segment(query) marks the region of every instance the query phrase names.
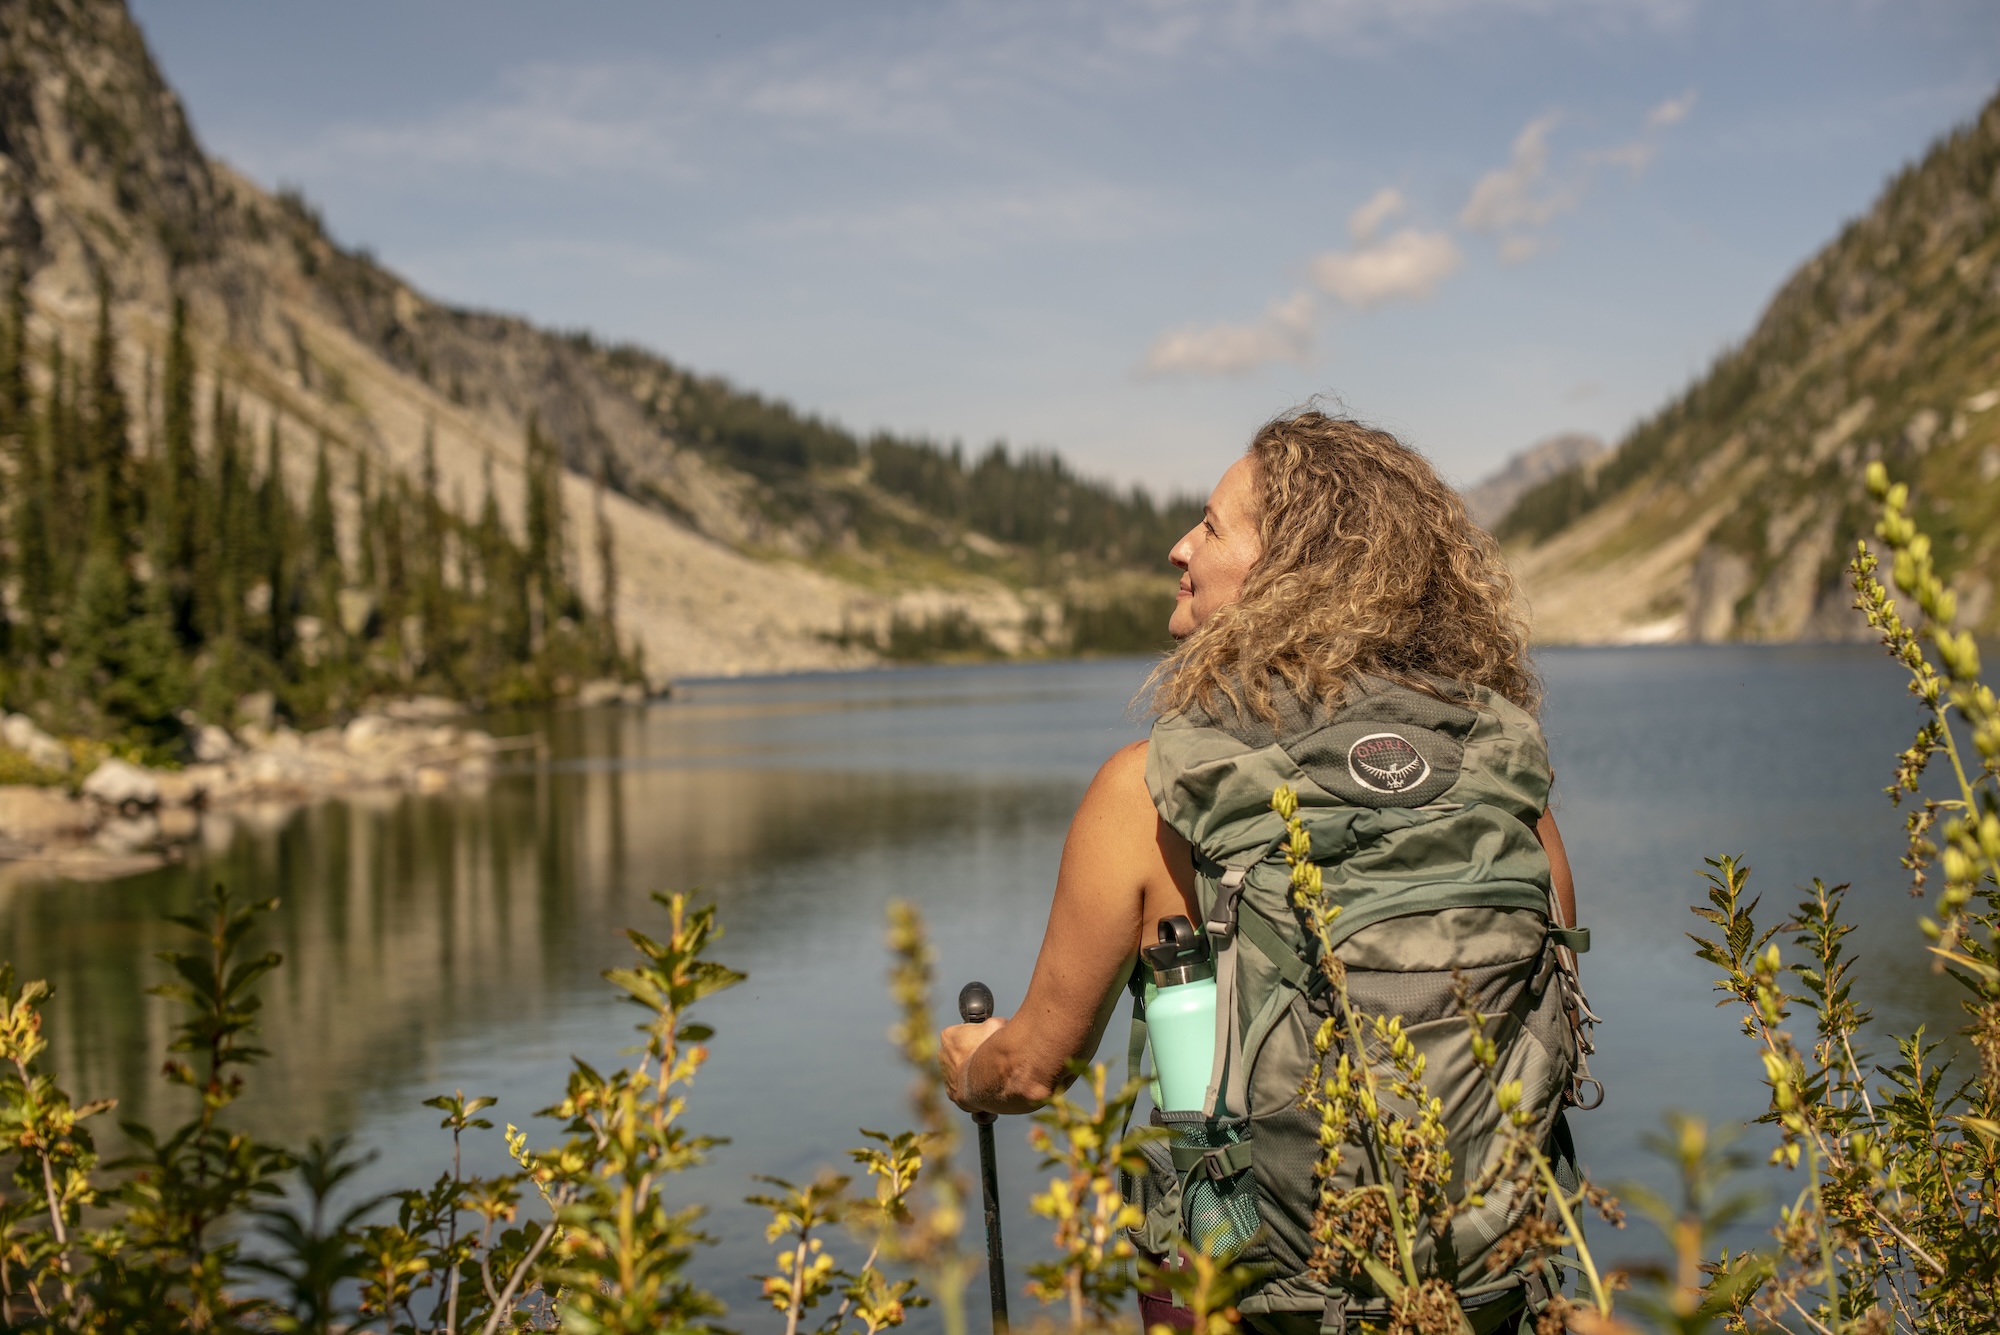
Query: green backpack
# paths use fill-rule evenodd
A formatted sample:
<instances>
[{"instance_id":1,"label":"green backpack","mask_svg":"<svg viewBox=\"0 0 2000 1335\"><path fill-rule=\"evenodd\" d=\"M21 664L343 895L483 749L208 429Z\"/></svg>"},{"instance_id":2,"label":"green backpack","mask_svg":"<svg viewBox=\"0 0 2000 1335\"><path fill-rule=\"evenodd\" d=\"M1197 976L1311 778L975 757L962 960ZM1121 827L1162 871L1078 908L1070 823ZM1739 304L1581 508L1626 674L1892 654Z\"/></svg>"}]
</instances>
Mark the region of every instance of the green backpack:
<instances>
[{"instance_id":1,"label":"green backpack","mask_svg":"<svg viewBox=\"0 0 2000 1335\"><path fill-rule=\"evenodd\" d=\"M1197 710L1162 717L1152 729L1146 778L1160 816L1193 845L1204 926L1216 958L1218 1020L1214 1074L1202 1114L1154 1114L1171 1138L1145 1147L1153 1171L1127 1183L1127 1194L1147 1215L1134 1241L1156 1255L1193 1247L1246 1266L1255 1277L1236 1305L1269 1329L1332 1330L1387 1313L1379 1293L1328 1287L1308 1276L1320 1116L1300 1103L1315 1062L1311 1039L1332 1007L1313 959L1318 946L1292 904L1284 821L1271 807L1275 788L1291 787L1329 898L1343 907L1332 928L1356 1012L1397 1017L1426 1061L1425 1084L1446 1110L1454 1201L1500 1150L1501 1114L1471 1056L1470 1034L1453 995L1454 972L1470 985L1499 1050L1498 1080L1520 1080L1540 1138L1560 1163L1570 1159L1563 1109L1586 1083L1591 1014L1557 945L1586 950L1588 934L1552 925L1550 866L1533 828L1547 805L1551 780L1545 745L1532 716L1484 688L1439 687L1450 700L1370 677L1329 705L1309 706L1274 688L1278 727L1248 715L1213 718ZM1427 1273L1453 1282L1477 1330L1537 1299L1525 1273L1490 1274L1484 1258L1524 1208L1504 1186L1456 1218L1417 1258ZM1359 1146L1342 1153L1343 1188L1372 1172ZM1143 995L1135 990L1134 1062L1144 1041Z\"/></svg>"}]
</instances>

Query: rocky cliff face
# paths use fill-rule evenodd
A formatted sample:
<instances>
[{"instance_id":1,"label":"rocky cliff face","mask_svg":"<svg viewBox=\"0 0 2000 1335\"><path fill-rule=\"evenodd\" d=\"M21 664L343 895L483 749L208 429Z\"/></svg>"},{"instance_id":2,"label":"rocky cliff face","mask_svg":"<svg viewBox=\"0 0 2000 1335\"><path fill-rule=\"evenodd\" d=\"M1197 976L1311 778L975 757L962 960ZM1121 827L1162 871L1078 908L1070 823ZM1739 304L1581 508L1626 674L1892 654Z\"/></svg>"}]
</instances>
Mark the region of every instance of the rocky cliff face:
<instances>
[{"instance_id":1,"label":"rocky cliff face","mask_svg":"<svg viewBox=\"0 0 2000 1335\"><path fill-rule=\"evenodd\" d=\"M1892 181L1878 202L1788 280L1747 339L1604 458L1556 476L1523 495L1497 527L1529 595L1539 639L1561 642L1848 639L1866 634L1845 582L1844 563L1873 525L1860 482L1865 463L1879 458L1916 493L1920 519L1939 540L1940 566L1959 591L1963 618L1984 630L1995 627L1994 582L2000 575L2000 97L1971 124L1950 135Z\"/></svg>"},{"instance_id":2,"label":"rocky cliff face","mask_svg":"<svg viewBox=\"0 0 2000 1335\"><path fill-rule=\"evenodd\" d=\"M0 268L20 264L29 276L34 346L85 346L101 274L111 287L126 390L137 411L141 450L158 439L156 369L174 296L189 302L205 413L215 381L224 380L256 432L278 420L289 485L303 499L318 441L328 441L343 479L363 456L374 470L415 471L427 432L434 440L442 495L465 513L477 507L490 477L505 514L519 526L524 433L532 415L560 449L582 588L598 589L592 543L579 540L600 478L618 563L618 624L641 639L655 673L718 674L857 665L875 661L893 626L948 614L1003 651L1031 651L1061 642L1062 595L1023 587L1012 552L874 486L862 466L747 471L692 436L675 410L683 394L724 392L647 353L549 333L522 320L434 303L364 254L338 247L302 198L272 194L204 155L129 15L116 0L0 0ZM921 567L899 558L912 549L927 554ZM353 525L351 497L341 496L344 524Z\"/></svg>"}]
</instances>

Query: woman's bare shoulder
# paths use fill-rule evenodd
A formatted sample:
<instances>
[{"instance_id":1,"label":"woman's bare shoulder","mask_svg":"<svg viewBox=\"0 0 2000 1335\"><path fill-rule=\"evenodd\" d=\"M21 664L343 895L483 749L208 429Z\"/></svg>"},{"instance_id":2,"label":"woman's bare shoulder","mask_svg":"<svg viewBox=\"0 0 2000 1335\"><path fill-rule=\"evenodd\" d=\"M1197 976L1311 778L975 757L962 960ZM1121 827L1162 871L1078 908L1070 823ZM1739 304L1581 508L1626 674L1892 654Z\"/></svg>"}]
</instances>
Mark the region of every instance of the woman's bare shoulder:
<instances>
[{"instance_id":1,"label":"woman's bare shoulder","mask_svg":"<svg viewBox=\"0 0 2000 1335\"><path fill-rule=\"evenodd\" d=\"M1097 771L1084 798L1082 809L1100 811L1125 809L1152 808L1152 800L1146 782L1147 741L1141 740L1129 744L1112 753Z\"/></svg>"},{"instance_id":2,"label":"woman's bare shoulder","mask_svg":"<svg viewBox=\"0 0 2000 1335\"><path fill-rule=\"evenodd\" d=\"M1091 785L1093 790L1106 789L1127 795L1146 794L1146 774L1148 742L1143 739L1126 745L1113 752L1100 767Z\"/></svg>"}]
</instances>

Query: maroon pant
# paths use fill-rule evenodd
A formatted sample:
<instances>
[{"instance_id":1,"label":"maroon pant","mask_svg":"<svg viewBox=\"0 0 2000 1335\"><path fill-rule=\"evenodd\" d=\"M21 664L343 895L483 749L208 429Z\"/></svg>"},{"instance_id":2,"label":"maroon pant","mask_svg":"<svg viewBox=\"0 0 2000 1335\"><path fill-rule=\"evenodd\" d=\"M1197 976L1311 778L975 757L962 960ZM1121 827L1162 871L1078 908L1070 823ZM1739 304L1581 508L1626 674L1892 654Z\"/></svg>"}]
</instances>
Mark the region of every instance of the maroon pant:
<instances>
[{"instance_id":1,"label":"maroon pant","mask_svg":"<svg viewBox=\"0 0 2000 1335\"><path fill-rule=\"evenodd\" d=\"M1192 1331L1196 1325L1192 1309L1175 1305L1170 1291L1162 1284L1156 1282L1153 1288L1141 1291L1138 1296L1138 1307L1141 1324L1141 1335L1146 1335L1154 1326L1163 1325L1175 1330ZM1146 1253L1146 1259L1155 1266L1164 1266L1170 1269L1182 1269L1185 1263L1183 1258L1177 1254L1170 1265L1164 1256Z\"/></svg>"}]
</instances>

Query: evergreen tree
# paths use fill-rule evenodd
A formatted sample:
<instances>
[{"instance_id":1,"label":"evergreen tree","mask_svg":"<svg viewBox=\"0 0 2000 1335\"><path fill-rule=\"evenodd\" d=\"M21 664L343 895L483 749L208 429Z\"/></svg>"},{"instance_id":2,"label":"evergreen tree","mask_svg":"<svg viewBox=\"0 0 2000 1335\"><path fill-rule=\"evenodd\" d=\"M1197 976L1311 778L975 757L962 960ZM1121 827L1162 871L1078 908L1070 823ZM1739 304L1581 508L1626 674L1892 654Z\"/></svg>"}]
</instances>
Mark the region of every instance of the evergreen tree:
<instances>
[{"instance_id":1,"label":"evergreen tree","mask_svg":"<svg viewBox=\"0 0 2000 1335\"><path fill-rule=\"evenodd\" d=\"M433 424L427 420L424 435L417 520L419 530L415 544L416 566L414 577L416 609L423 623L428 645L442 642L436 639L444 631L446 519L440 499Z\"/></svg>"},{"instance_id":2,"label":"evergreen tree","mask_svg":"<svg viewBox=\"0 0 2000 1335\"><path fill-rule=\"evenodd\" d=\"M184 647L198 643L197 588L201 504L199 466L195 446L194 397L195 368L188 338L188 319L185 299L175 296L163 375L162 446L157 464L155 491L158 512L153 527L156 542L155 563L159 577L166 583L169 612L175 636Z\"/></svg>"},{"instance_id":3,"label":"evergreen tree","mask_svg":"<svg viewBox=\"0 0 2000 1335\"><path fill-rule=\"evenodd\" d=\"M59 339L50 349L50 387L46 418L47 457L52 506L48 519L54 588L73 589L79 570L77 559L87 542L89 513L85 481L89 473L82 452L74 404L74 385L65 351Z\"/></svg>"},{"instance_id":4,"label":"evergreen tree","mask_svg":"<svg viewBox=\"0 0 2000 1335\"><path fill-rule=\"evenodd\" d=\"M51 542L50 519L56 503L48 461L49 418L38 424L31 421L31 407L23 410L14 482L12 526L24 647L30 655L42 656L52 647L45 633L55 605L57 578Z\"/></svg>"},{"instance_id":5,"label":"evergreen tree","mask_svg":"<svg viewBox=\"0 0 2000 1335\"><path fill-rule=\"evenodd\" d=\"M257 499L258 525L265 585L268 593L266 649L275 663L285 664L290 652L291 626L295 597L291 575L293 564L293 516L282 473L280 419L274 411L269 427L265 464Z\"/></svg>"},{"instance_id":6,"label":"evergreen tree","mask_svg":"<svg viewBox=\"0 0 2000 1335\"><path fill-rule=\"evenodd\" d=\"M482 676L489 681L497 677L503 661L529 658L530 621L527 582L501 516L489 458L485 471L485 490L476 540L477 561L485 611L480 659Z\"/></svg>"},{"instance_id":7,"label":"evergreen tree","mask_svg":"<svg viewBox=\"0 0 2000 1335\"><path fill-rule=\"evenodd\" d=\"M599 637L598 650L601 672L615 669L618 656L616 619L617 577L614 542L606 511L606 470L601 459L596 475L593 502L596 548L600 581L597 625Z\"/></svg>"},{"instance_id":8,"label":"evergreen tree","mask_svg":"<svg viewBox=\"0 0 2000 1335\"><path fill-rule=\"evenodd\" d=\"M250 541L251 499L240 440L241 421L237 405L217 392L212 447L213 479L206 491L212 522L212 559L207 573L214 596L210 637L229 642L231 650L241 638L245 596L254 578L255 564Z\"/></svg>"},{"instance_id":9,"label":"evergreen tree","mask_svg":"<svg viewBox=\"0 0 2000 1335\"><path fill-rule=\"evenodd\" d=\"M88 504L93 531L100 528L114 543L121 561L129 557L138 516L139 495L132 476L131 415L116 374L116 349L111 326L111 290L108 276L100 272L98 284L98 308L88 373L87 408L80 425L83 435L82 461L86 467Z\"/></svg>"},{"instance_id":10,"label":"evergreen tree","mask_svg":"<svg viewBox=\"0 0 2000 1335\"><path fill-rule=\"evenodd\" d=\"M323 434L318 443L313 484L309 500L306 528L307 566L310 572L312 614L319 619L326 634L338 635L338 594L345 581L338 541L337 524L332 495L332 482L327 440Z\"/></svg>"},{"instance_id":11,"label":"evergreen tree","mask_svg":"<svg viewBox=\"0 0 2000 1335\"><path fill-rule=\"evenodd\" d=\"M361 520L358 533L356 582L361 588L371 589L375 588L377 571L375 535L371 532L371 492L369 463L365 453L357 449L355 460L355 472L356 512Z\"/></svg>"},{"instance_id":12,"label":"evergreen tree","mask_svg":"<svg viewBox=\"0 0 2000 1335\"><path fill-rule=\"evenodd\" d=\"M307 536L312 572L319 577L330 572L336 580L340 578L341 557L338 546L337 523L332 498L332 483L326 438L322 436L319 441L307 523Z\"/></svg>"},{"instance_id":13,"label":"evergreen tree","mask_svg":"<svg viewBox=\"0 0 2000 1335\"><path fill-rule=\"evenodd\" d=\"M406 501L404 485L400 480L385 480L378 493L375 528L381 547L378 596L386 618L398 622L408 606L407 563L404 550Z\"/></svg>"},{"instance_id":14,"label":"evergreen tree","mask_svg":"<svg viewBox=\"0 0 2000 1335\"><path fill-rule=\"evenodd\" d=\"M566 604L563 553L563 526L560 461L551 443L542 435L536 417L529 416L524 465L525 572L529 585L528 594L531 652L540 653L548 628Z\"/></svg>"},{"instance_id":15,"label":"evergreen tree","mask_svg":"<svg viewBox=\"0 0 2000 1335\"><path fill-rule=\"evenodd\" d=\"M147 615L123 560L113 544L102 540L93 542L82 563L74 608L64 627L64 675L70 681L77 714L100 716L100 727L159 746L172 742L182 730L177 714L185 699L185 684L163 609L156 615Z\"/></svg>"},{"instance_id":16,"label":"evergreen tree","mask_svg":"<svg viewBox=\"0 0 2000 1335\"><path fill-rule=\"evenodd\" d=\"M27 297L24 266L18 263L10 270L6 303L5 329L0 329L0 438L10 439L17 450L30 434L29 412L30 400L27 367L29 353L28 334L29 307Z\"/></svg>"},{"instance_id":17,"label":"evergreen tree","mask_svg":"<svg viewBox=\"0 0 2000 1335\"><path fill-rule=\"evenodd\" d=\"M27 314L24 284L18 264L11 272L5 322L0 328L0 458L13 461L12 479L18 492L27 467L24 457L30 450L27 429L28 407L26 361ZM0 641L13 648L12 626L0 614ZM0 582L9 574L6 549L0 547Z\"/></svg>"}]
</instances>

